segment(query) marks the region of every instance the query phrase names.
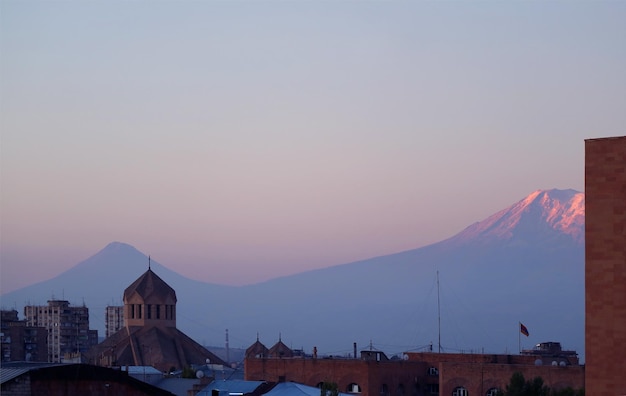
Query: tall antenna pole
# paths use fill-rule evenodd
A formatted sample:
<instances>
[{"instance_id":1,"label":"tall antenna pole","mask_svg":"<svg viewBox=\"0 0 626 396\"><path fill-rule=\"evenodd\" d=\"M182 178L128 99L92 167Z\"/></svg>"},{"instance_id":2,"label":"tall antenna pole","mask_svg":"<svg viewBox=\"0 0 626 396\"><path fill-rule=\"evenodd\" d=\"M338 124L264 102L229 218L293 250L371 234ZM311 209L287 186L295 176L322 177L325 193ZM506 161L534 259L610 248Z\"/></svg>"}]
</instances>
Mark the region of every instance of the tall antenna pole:
<instances>
[{"instance_id":1,"label":"tall antenna pole","mask_svg":"<svg viewBox=\"0 0 626 396\"><path fill-rule=\"evenodd\" d=\"M440 298L439 277L439 271L437 271L437 288L438 294L437 292L438 310L438 352L441 353L441 331L440 310Z\"/></svg>"},{"instance_id":2,"label":"tall antenna pole","mask_svg":"<svg viewBox=\"0 0 626 396\"><path fill-rule=\"evenodd\" d=\"M229 351L229 342L228 329L226 329L225 335L225 339L226 357L226 363L230 364ZM258 340L258 335L257 338Z\"/></svg>"}]
</instances>

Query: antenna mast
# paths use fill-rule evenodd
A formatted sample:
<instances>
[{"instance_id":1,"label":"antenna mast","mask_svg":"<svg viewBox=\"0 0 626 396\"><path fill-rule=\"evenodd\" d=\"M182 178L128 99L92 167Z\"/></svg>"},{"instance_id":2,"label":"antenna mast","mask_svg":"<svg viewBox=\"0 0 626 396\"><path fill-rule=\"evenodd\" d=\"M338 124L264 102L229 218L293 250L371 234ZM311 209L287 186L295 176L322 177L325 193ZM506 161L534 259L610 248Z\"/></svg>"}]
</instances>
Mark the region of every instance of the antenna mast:
<instances>
[{"instance_id":1,"label":"antenna mast","mask_svg":"<svg viewBox=\"0 0 626 396\"><path fill-rule=\"evenodd\" d=\"M437 271L437 292L438 312L438 352L441 353L441 330L440 311L440 298L439 277L439 271Z\"/></svg>"},{"instance_id":2,"label":"antenna mast","mask_svg":"<svg viewBox=\"0 0 626 396\"><path fill-rule=\"evenodd\" d=\"M225 334L225 341L226 357L226 361L229 365L230 364L229 349L229 340L228 329L226 329ZM258 335L257 338L258 340Z\"/></svg>"}]
</instances>

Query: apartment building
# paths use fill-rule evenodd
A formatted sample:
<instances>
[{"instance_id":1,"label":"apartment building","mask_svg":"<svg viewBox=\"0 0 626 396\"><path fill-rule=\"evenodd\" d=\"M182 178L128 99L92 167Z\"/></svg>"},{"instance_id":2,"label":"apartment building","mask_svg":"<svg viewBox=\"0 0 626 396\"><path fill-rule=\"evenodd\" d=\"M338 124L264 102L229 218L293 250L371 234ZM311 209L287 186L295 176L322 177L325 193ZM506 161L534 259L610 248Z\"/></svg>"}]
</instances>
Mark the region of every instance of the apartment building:
<instances>
[{"instance_id":1,"label":"apartment building","mask_svg":"<svg viewBox=\"0 0 626 396\"><path fill-rule=\"evenodd\" d=\"M35 326L47 328L48 357L47 362L65 362L71 355L73 359L85 352L92 346L98 343L97 330L89 330L89 312L87 306L71 306L67 300L49 300L47 305L39 306L33 305L25 306L24 313L27 326Z\"/></svg>"},{"instance_id":2,"label":"apartment building","mask_svg":"<svg viewBox=\"0 0 626 396\"><path fill-rule=\"evenodd\" d=\"M107 306L105 309L105 337L108 338L124 327L124 306Z\"/></svg>"},{"instance_id":3,"label":"apartment building","mask_svg":"<svg viewBox=\"0 0 626 396\"><path fill-rule=\"evenodd\" d=\"M18 319L18 312L15 310L1 310L0 340L1 360L3 362L21 361L32 362L43 362L47 361L47 328L32 326L27 326L26 321Z\"/></svg>"}]
</instances>

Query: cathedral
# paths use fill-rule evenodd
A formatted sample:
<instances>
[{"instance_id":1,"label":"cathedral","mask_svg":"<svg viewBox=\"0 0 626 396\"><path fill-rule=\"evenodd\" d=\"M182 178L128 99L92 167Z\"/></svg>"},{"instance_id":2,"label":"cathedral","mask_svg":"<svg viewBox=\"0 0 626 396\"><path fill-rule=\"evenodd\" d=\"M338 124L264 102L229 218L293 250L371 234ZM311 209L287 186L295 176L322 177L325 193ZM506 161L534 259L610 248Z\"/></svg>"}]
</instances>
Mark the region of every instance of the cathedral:
<instances>
[{"instance_id":1,"label":"cathedral","mask_svg":"<svg viewBox=\"0 0 626 396\"><path fill-rule=\"evenodd\" d=\"M149 268L146 272L125 289L123 297L124 309L124 327L91 349L86 353L87 363L103 366L152 366L163 372L178 370L194 365L204 365L209 359L212 364L225 364L221 359L193 340L176 328L176 304L177 300L175 291Z\"/></svg>"}]
</instances>

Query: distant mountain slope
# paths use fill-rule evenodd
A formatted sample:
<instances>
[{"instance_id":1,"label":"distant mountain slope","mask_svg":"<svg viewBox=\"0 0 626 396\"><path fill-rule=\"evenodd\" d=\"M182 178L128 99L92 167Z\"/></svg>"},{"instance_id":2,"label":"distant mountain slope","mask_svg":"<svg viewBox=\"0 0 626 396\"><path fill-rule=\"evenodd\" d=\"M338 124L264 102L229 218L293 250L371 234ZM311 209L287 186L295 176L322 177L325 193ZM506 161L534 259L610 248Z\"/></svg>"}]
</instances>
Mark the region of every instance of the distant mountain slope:
<instances>
[{"instance_id":1,"label":"distant mountain slope","mask_svg":"<svg viewBox=\"0 0 626 396\"><path fill-rule=\"evenodd\" d=\"M225 329L229 329L231 346L245 348L255 341L257 332L268 347L277 341L279 333L288 346L310 350L316 345L320 353L351 354L353 341L362 349L370 343L387 352L399 352L426 346L438 339L437 316L437 273L439 273L441 312L441 337L444 350L484 350L488 352L517 352L519 320L530 329L531 336L523 341L526 347L541 341L561 341L565 347L584 353L584 194L571 190L538 190L506 209L470 226L453 237L426 247L298 274L244 287L233 287L204 283L186 278L152 261L152 269L176 290L178 298L178 327L199 342L211 345L223 345ZM85 302L89 307L93 327L104 333L103 311L107 304L120 303L123 290L147 269L147 257L128 244L112 243L95 255L55 278L2 296L3 306L22 305L27 302L44 303L54 293L64 292L65 298L76 304Z\"/></svg>"},{"instance_id":2,"label":"distant mountain slope","mask_svg":"<svg viewBox=\"0 0 626 396\"><path fill-rule=\"evenodd\" d=\"M584 242L578 237L584 232L584 194L571 190L536 191L525 199L444 241L417 249L277 279L255 286L261 294L265 290L281 290L289 299L277 299L266 304L284 312L295 312L299 306L307 319L300 319L299 331L309 331L309 338L328 339L351 334L361 345L371 339L386 345L424 345L438 340L437 318L436 273L440 274L442 317L442 343L447 350L483 349L498 352L517 350L517 325L519 320L534 329L528 342L535 343L545 340L558 340L568 347L584 353ZM310 316L318 318L333 317L333 322L342 330L316 323ZM553 221L555 212L563 213L560 221ZM566 233L561 224L570 224ZM350 342L347 335L344 345ZM307 305L305 301L317 301Z\"/></svg>"},{"instance_id":3,"label":"distant mountain slope","mask_svg":"<svg viewBox=\"0 0 626 396\"><path fill-rule=\"evenodd\" d=\"M29 304L38 305L45 305L48 299L62 299L67 300L74 305L80 305L84 304L89 307L90 321L90 327L99 330L99 336L104 336L104 315L105 307L109 305L122 305L123 292L129 285L148 269L148 256L139 251L131 245L119 242L112 242L97 253L68 270L49 280L37 283L0 296L3 309L17 308L22 318L24 306ZM220 295L231 289L230 287L192 280L183 276L152 260L151 265L152 269L169 284L175 288L179 299L183 296L182 302L189 303L189 299L185 298L188 294L183 291L207 290L206 296Z\"/></svg>"}]
</instances>

